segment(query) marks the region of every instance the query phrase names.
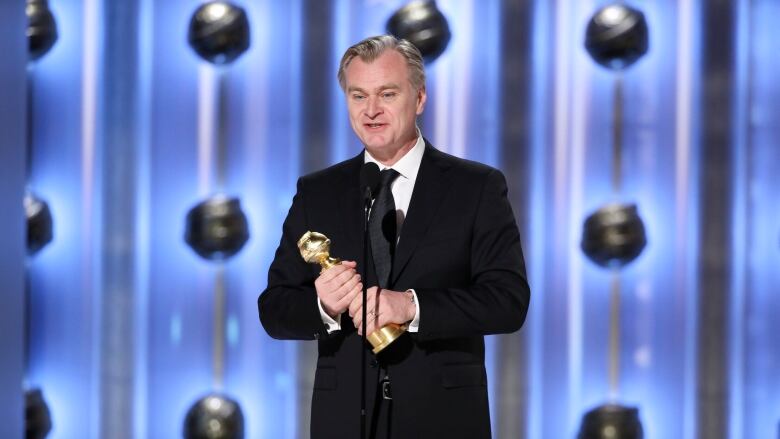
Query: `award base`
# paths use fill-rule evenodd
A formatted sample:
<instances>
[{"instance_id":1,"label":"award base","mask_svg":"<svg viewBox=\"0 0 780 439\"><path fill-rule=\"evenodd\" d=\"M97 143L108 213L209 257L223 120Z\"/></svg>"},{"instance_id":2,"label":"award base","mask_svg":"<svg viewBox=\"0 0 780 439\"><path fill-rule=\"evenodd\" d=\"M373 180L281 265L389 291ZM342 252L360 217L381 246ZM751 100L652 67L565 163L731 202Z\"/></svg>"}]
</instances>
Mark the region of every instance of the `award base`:
<instances>
[{"instance_id":1,"label":"award base","mask_svg":"<svg viewBox=\"0 0 780 439\"><path fill-rule=\"evenodd\" d=\"M367 339L373 347L373 353L377 354L406 332L407 326L390 323L376 330L367 336Z\"/></svg>"}]
</instances>

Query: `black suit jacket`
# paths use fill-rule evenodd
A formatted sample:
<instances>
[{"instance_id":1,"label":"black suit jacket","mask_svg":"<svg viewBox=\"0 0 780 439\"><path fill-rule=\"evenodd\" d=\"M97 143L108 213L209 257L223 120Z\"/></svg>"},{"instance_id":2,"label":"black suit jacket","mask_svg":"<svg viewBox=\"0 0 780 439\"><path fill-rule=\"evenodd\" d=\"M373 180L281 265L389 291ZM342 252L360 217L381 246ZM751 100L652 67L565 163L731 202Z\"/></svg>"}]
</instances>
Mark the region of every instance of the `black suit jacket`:
<instances>
[{"instance_id":1,"label":"black suit jacket","mask_svg":"<svg viewBox=\"0 0 780 439\"><path fill-rule=\"evenodd\" d=\"M393 403L391 419L393 438L490 438L490 431L483 335L517 331L525 321L530 295L518 231L508 198L505 177L493 168L442 153L427 143L396 251L391 277L394 290L416 289L420 310L419 332L406 334L379 355L378 360L386 366L392 381ZM303 261L295 243L308 230L323 233L332 240L331 255L363 264L362 236L364 216L358 178L364 160L362 155L299 179L292 206L284 223L281 242L269 271L268 286L258 299L260 319L267 333L276 339L318 340L319 354L315 376L311 423L312 438L359 438L360 350L365 348L347 313L341 316L342 330L328 335L319 313L314 282L321 268ZM369 351L368 408L370 426L378 378L375 356Z\"/></svg>"}]
</instances>

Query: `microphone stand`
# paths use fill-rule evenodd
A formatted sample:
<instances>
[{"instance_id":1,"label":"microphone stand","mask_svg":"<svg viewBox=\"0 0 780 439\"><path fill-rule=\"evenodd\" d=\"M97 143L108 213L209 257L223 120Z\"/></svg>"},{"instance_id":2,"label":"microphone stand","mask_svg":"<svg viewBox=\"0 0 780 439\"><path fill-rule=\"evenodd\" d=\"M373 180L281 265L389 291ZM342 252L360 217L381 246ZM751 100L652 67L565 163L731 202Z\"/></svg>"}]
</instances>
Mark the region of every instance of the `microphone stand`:
<instances>
[{"instance_id":1,"label":"microphone stand","mask_svg":"<svg viewBox=\"0 0 780 439\"><path fill-rule=\"evenodd\" d=\"M360 426L361 430L360 439L366 439L366 385L367 367L366 363L367 321L367 274L368 256L369 234L368 228L369 214L373 197L371 191L371 187L366 187L364 193L364 222L363 245L362 284L363 282L362 297L362 336L361 363L360 367L361 373L361 411Z\"/></svg>"}]
</instances>

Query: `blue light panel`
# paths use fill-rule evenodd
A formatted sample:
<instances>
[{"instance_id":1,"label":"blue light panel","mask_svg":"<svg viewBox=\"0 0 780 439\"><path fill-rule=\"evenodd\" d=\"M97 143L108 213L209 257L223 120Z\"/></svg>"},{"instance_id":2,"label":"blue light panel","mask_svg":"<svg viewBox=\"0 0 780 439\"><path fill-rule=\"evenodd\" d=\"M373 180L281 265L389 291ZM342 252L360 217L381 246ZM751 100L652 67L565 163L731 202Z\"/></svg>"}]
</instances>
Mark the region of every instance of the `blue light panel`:
<instances>
[{"instance_id":1,"label":"blue light panel","mask_svg":"<svg viewBox=\"0 0 780 439\"><path fill-rule=\"evenodd\" d=\"M738 399L731 400L732 416L742 421L732 430L731 438L776 437L780 420L780 346L777 342L777 336L780 332L780 297L777 293L780 277L777 262L780 258L780 153L776 142L780 135L780 86L777 80L777 73L780 69L780 43L777 38L777 21L780 16L780 4L774 1L762 0L750 2L740 2L743 20L740 35L751 44L741 46L748 54L739 58L746 83L737 99L744 104L744 114L735 116L742 134L741 141L734 144L734 154L741 158L744 171L738 184L744 196L744 210L734 212L737 216L742 215L740 227L734 229L734 241L744 240L746 244L740 262L745 265L734 270L744 270L745 282L734 293L743 304L744 314L735 323L741 324L733 334L731 342L741 343L741 351L734 352L732 363L740 362L742 374L731 376L734 386L741 386Z\"/></svg>"},{"instance_id":2,"label":"blue light panel","mask_svg":"<svg viewBox=\"0 0 780 439\"><path fill-rule=\"evenodd\" d=\"M84 198L88 186L94 188L95 180L86 176L99 174L99 167L85 169L83 143L89 129L81 123L84 100L82 80L85 72L84 38L99 31L86 19L85 2L66 0L49 4L59 28L59 38L49 53L39 60L31 70L34 80L34 163L30 179L30 188L49 203L54 221L54 239L28 264L31 282L30 355L27 384L42 389L53 419L52 439L92 436L97 426L97 411L96 384L99 372L93 360L96 356L94 339L97 305L92 287L95 283L91 268L96 266L91 258L96 243L84 224L100 227L93 219L99 218L100 210L87 211L86 207L95 200ZM89 84L97 89L98 84Z\"/></svg>"}]
</instances>

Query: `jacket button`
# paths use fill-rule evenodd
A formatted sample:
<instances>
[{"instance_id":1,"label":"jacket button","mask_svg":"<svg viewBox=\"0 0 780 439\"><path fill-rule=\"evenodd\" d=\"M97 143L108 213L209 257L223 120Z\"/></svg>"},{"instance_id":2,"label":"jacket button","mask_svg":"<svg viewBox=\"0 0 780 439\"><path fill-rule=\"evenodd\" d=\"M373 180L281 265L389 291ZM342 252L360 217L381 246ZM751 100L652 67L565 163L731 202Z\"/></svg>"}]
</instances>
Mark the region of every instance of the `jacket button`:
<instances>
[{"instance_id":1,"label":"jacket button","mask_svg":"<svg viewBox=\"0 0 780 439\"><path fill-rule=\"evenodd\" d=\"M371 368L376 368L378 365L378 361L376 359L372 359L374 360L371 360L370 365Z\"/></svg>"},{"instance_id":2,"label":"jacket button","mask_svg":"<svg viewBox=\"0 0 780 439\"><path fill-rule=\"evenodd\" d=\"M315 333L314 335L314 339L317 340L319 340L320 336L320 334L319 333Z\"/></svg>"}]
</instances>

